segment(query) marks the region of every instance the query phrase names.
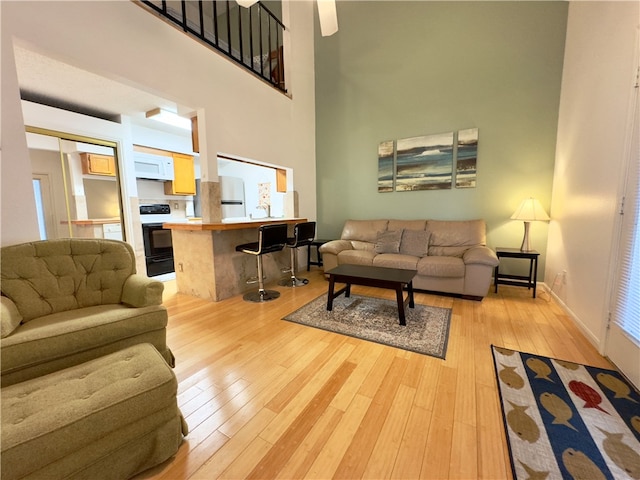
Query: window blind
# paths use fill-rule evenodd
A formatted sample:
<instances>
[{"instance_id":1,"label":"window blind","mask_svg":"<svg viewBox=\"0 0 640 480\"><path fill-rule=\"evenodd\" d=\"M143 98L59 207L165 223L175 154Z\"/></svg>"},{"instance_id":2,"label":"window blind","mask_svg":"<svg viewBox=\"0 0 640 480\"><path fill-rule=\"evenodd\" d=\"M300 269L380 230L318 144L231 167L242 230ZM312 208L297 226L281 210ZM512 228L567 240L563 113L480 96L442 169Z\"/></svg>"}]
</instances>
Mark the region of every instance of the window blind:
<instances>
[{"instance_id":1,"label":"window blind","mask_svg":"<svg viewBox=\"0 0 640 480\"><path fill-rule=\"evenodd\" d=\"M634 110L631 123L632 131L629 152L629 162L623 212L620 252L620 276L615 301L613 321L640 346L640 203L640 136L639 132L640 101L638 97L638 91L640 87L636 86L633 106Z\"/></svg>"}]
</instances>

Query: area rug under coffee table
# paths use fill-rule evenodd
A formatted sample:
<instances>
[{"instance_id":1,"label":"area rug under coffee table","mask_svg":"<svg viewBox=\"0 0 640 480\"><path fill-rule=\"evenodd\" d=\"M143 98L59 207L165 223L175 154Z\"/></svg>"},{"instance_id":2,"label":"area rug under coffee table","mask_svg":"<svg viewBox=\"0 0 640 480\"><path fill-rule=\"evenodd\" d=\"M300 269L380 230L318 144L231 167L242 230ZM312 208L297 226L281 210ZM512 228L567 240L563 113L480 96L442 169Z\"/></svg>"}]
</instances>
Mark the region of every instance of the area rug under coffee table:
<instances>
[{"instance_id":1,"label":"area rug under coffee table","mask_svg":"<svg viewBox=\"0 0 640 480\"><path fill-rule=\"evenodd\" d=\"M506 349L492 346L513 472L516 479L640 479L640 393L618 372Z\"/></svg>"},{"instance_id":2,"label":"area rug under coffee table","mask_svg":"<svg viewBox=\"0 0 640 480\"><path fill-rule=\"evenodd\" d=\"M452 309L415 304L415 308L406 309L406 326L398 325L398 309L396 301L356 295L334 298L332 311L327 311L327 295L324 294L283 318L289 321L399 348L445 359Z\"/></svg>"}]
</instances>

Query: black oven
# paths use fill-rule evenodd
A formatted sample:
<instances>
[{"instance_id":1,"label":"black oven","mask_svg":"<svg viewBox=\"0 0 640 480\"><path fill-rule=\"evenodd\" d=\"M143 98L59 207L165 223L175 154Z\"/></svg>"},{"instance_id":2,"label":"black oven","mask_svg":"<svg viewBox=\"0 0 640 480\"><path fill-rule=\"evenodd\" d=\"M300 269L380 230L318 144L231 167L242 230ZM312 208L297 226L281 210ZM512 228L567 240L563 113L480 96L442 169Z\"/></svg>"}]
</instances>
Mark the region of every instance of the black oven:
<instances>
[{"instance_id":1,"label":"black oven","mask_svg":"<svg viewBox=\"0 0 640 480\"><path fill-rule=\"evenodd\" d=\"M174 264L171 230L163 229L163 223L142 224L146 263L148 276L155 276L173 272L175 271Z\"/></svg>"},{"instance_id":2,"label":"black oven","mask_svg":"<svg viewBox=\"0 0 640 480\"><path fill-rule=\"evenodd\" d=\"M174 264L171 230L163 228L163 221L170 221L169 209L169 205L164 204L140 206L142 225L143 239L147 271L147 275L151 277L173 272L175 271Z\"/></svg>"}]
</instances>

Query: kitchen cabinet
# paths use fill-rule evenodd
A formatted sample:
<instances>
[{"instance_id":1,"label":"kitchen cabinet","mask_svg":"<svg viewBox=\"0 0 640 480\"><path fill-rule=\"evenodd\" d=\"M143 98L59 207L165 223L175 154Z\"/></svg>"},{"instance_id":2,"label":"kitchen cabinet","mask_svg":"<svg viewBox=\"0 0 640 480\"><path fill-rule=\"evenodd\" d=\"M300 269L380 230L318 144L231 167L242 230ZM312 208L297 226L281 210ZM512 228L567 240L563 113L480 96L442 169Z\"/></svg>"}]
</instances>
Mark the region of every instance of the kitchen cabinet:
<instances>
[{"instance_id":1,"label":"kitchen cabinet","mask_svg":"<svg viewBox=\"0 0 640 480\"><path fill-rule=\"evenodd\" d=\"M116 223L112 224L103 224L103 238L108 239L123 240L122 229L121 223Z\"/></svg>"},{"instance_id":2,"label":"kitchen cabinet","mask_svg":"<svg viewBox=\"0 0 640 480\"><path fill-rule=\"evenodd\" d=\"M191 118L192 146L192 148L194 152L198 153L200 152L199 145L199 140L198 123L197 116Z\"/></svg>"},{"instance_id":3,"label":"kitchen cabinet","mask_svg":"<svg viewBox=\"0 0 640 480\"><path fill-rule=\"evenodd\" d=\"M81 157L82 169L83 174L110 176L116 176L115 156L87 153L81 153L80 156Z\"/></svg>"},{"instance_id":4,"label":"kitchen cabinet","mask_svg":"<svg viewBox=\"0 0 640 480\"><path fill-rule=\"evenodd\" d=\"M173 153L174 180L165 182L165 194L174 195L195 195L196 193L194 157L190 155L175 153Z\"/></svg>"},{"instance_id":5,"label":"kitchen cabinet","mask_svg":"<svg viewBox=\"0 0 640 480\"><path fill-rule=\"evenodd\" d=\"M282 169L276 169L276 191L280 193L286 193L287 189L287 181L286 170Z\"/></svg>"}]
</instances>

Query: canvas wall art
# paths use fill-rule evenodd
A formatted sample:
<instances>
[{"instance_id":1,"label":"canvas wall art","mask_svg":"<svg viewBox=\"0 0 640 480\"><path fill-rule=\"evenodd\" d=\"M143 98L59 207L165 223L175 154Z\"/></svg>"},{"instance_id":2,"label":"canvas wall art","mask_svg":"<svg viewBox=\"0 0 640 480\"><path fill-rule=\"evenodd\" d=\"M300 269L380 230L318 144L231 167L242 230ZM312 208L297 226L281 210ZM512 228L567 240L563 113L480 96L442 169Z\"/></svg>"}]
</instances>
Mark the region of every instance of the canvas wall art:
<instances>
[{"instance_id":1,"label":"canvas wall art","mask_svg":"<svg viewBox=\"0 0 640 480\"><path fill-rule=\"evenodd\" d=\"M385 141L380 143L378 147L378 192L392 192L394 189L394 155L395 151L394 147L395 142L392 140L390 141Z\"/></svg>"},{"instance_id":2,"label":"canvas wall art","mask_svg":"<svg viewBox=\"0 0 640 480\"><path fill-rule=\"evenodd\" d=\"M449 189L454 185L458 188L476 188L478 145L478 127L453 132L413 137L396 140L383 141L378 146L378 192L410 191Z\"/></svg>"},{"instance_id":3,"label":"canvas wall art","mask_svg":"<svg viewBox=\"0 0 640 480\"><path fill-rule=\"evenodd\" d=\"M431 135L401 139L397 141L396 170L396 191L406 191L448 189L452 188L453 166L453 132Z\"/></svg>"},{"instance_id":4,"label":"canvas wall art","mask_svg":"<svg viewBox=\"0 0 640 480\"><path fill-rule=\"evenodd\" d=\"M478 141L478 128L462 130L458 131L456 162L456 188L472 188L476 186L477 161Z\"/></svg>"}]
</instances>

